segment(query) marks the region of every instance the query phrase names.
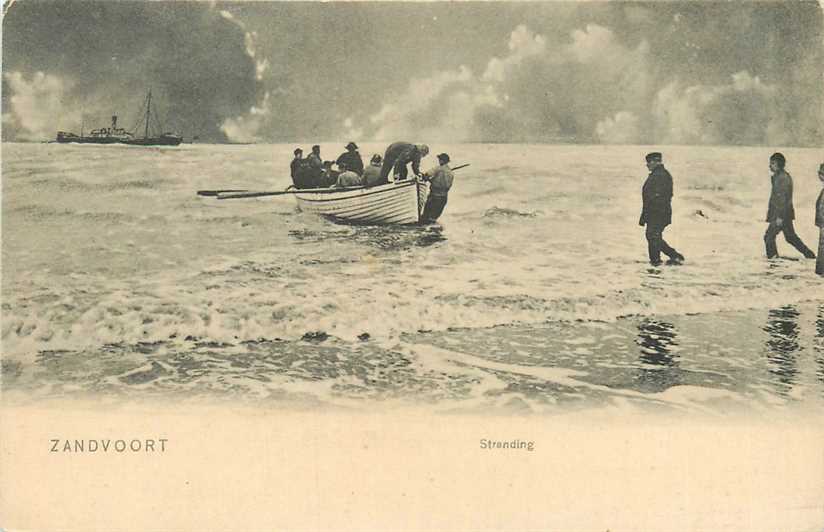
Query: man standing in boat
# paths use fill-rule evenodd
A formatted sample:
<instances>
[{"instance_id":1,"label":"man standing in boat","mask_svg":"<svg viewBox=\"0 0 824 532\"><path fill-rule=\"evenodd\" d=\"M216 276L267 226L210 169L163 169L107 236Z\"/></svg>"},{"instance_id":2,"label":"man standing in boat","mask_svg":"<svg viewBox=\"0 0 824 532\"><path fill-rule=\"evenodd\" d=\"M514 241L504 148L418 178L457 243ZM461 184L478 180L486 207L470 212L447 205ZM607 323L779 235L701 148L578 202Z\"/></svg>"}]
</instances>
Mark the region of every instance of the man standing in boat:
<instances>
[{"instance_id":1,"label":"man standing in boat","mask_svg":"<svg viewBox=\"0 0 824 532\"><path fill-rule=\"evenodd\" d=\"M309 186L312 188L324 186L322 183L324 174L324 165L321 157L319 144L312 146L312 151L306 159L307 165L307 169L306 173Z\"/></svg>"},{"instance_id":2,"label":"man standing in boat","mask_svg":"<svg viewBox=\"0 0 824 532\"><path fill-rule=\"evenodd\" d=\"M416 145L406 142L395 142L388 147L383 158L383 164L380 176L381 181L388 180L389 173L393 170L400 181L406 179L408 174L407 165L412 162L412 170L415 177L420 175L420 160L427 155L429 151L428 146L423 144Z\"/></svg>"},{"instance_id":3,"label":"man standing in boat","mask_svg":"<svg viewBox=\"0 0 824 532\"><path fill-rule=\"evenodd\" d=\"M764 236L767 258L778 258L776 243L776 238L779 233L783 232L786 241L794 247L807 258L815 258L815 254L804 244L795 232L793 222L795 215L792 198L793 194L793 185L792 178L785 168L786 160L782 153L774 153L769 159L769 167L772 173L771 180L771 192L766 220L769 224Z\"/></svg>"},{"instance_id":4,"label":"man standing in boat","mask_svg":"<svg viewBox=\"0 0 824 532\"><path fill-rule=\"evenodd\" d=\"M648 243L648 252L650 264L657 266L661 264L661 251L669 257L668 264L680 264L685 260L684 256L667 244L663 237L663 232L667 226L671 224L671 199L673 195L673 178L665 168L662 161L662 154L658 152L653 152L646 155L646 165L650 172L642 188L642 195L643 207L639 222L640 227L646 225L645 235Z\"/></svg>"},{"instance_id":5,"label":"man standing in boat","mask_svg":"<svg viewBox=\"0 0 824 532\"><path fill-rule=\"evenodd\" d=\"M347 170L357 173L359 176L363 174L364 168L363 162L361 156L358 151L358 146L353 142L349 142L345 147L347 151L340 155L336 161L337 166L342 170L342 166L345 166Z\"/></svg>"},{"instance_id":6,"label":"man standing in boat","mask_svg":"<svg viewBox=\"0 0 824 532\"><path fill-rule=\"evenodd\" d=\"M297 147L294 151L294 158L290 164L291 176L295 187L299 189L309 188L307 181L307 175L306 160L303 159L303 150Z\"/></svg>"},{"instance_id":7,"label":"man standing in boat","mask_svg":"<svg viewBox=\"0 0 824 532\"><path fill-rule=\"evenodd\" d=\"M423 178L430 182L430 189L424 211L421 217L423 222L434 222L440 217L448 201L448 193L453 183L454 177L453 173L449 166L450 158L447 153L442 153L437 156L440 165L423 174Z\"/></svg>"}]
</instances>

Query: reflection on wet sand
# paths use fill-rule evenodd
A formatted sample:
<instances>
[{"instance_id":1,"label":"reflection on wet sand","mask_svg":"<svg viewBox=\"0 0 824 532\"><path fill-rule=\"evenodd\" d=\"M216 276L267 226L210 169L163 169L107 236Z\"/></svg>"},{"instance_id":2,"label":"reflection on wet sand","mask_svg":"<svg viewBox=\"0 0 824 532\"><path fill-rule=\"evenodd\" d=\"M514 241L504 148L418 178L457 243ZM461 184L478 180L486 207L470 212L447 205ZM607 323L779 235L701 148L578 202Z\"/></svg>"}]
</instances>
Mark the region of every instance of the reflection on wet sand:
<instances>
[{"instance_id":1,"label":"reflection on wet sand","mask_svg":"<svg viewBox=\"0 0 824 532\"><path fill-rule=\"evenodd\" d=\"M678 345L676 339L677 335L674 325L662 321L651 319L645 319L638 326L638 338L637 342L641 349L641 361L648 364L667 366L672 366L676 363L674 359L673 347Z\"/></svg>"},{"instance_id":2,"label":"reflection on wet sand","mask_svg":"<svg viewBox=\"0 0 824 532\"><path fill-rule=\"evenodd\" d=\"M797 356L801 348L799 344L799 326L798 322L799 312L794 306L790 305L770 310L764 330L769 336L765 344L770 373L777 377L778 381L787 388L783 392L788 392L796 383L798 371L797 364Z\"/></svg>"},{"instance_id":3,"label":"reflection on wet sand","mask_svg":"<svg viewBox=\"0 0 824 532\"><path fill-rule=\"evenodd\" d=\"M641 365L637 379L637 385L643 392L659 392L681 383L681 373L675 351L678 345L677 338L677 330L673 324L655 319L644 319L638 326L638 337L636 341L640 348L640 354L639 358Z\"/></svg>"}]
</instances>

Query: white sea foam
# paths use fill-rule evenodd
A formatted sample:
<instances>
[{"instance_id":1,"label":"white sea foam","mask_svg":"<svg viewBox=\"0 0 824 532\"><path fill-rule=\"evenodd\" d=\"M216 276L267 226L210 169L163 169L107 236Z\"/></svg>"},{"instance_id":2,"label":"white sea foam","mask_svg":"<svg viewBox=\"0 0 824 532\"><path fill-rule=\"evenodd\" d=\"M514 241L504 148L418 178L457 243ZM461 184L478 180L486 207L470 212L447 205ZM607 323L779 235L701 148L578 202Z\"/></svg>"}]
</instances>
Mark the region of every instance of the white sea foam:
<instances>
[{"instance_id":1,"label":"white sea foam","mask_svg":"<svg viewBox=\"0 0 824 532\"><path fill-rule=\"evenodd\" d=\"M441 230L344 227L295 212L291 198L221 201L194 196L197 188L285 188L288 146L184 146L177 150L146 150L48 145L8 145L4 148L3 245L3 344L6 352L91 346L120 341L153 341L188 335L223 341L264 337L299 338L308 331L320 330L349 340L366 331L373 337L392 337L421 329L476 328L511 323L539 323L549 320L612 320L622 315L681 314L776 306L823 297L810 261L765 261L761 237L769 181L766 165L769 150L753 148L665 148L666 163L675 177L674 222L665 235L689 260L680 268L647 269L642 229L637 226L640 187L645 174L642 147L512 146L461 145L441 147L457 161L473 165L458 172ZM813 245L812 210L817 188L814 178L818 151L788 148L789 169L795 175L799 235ZM796 254L780 243L783 253ZM336 147L323 146L326 155Z\"/></svg>"},{"instance_id":2,"label":"white sea foam","mask_svg":"<svg viewBox=\"0 0 824 532\"><path fill-rule=\"evenodd\" d=\"M820 315L786 313L780 309L824 300L811 260L767 261L763 256L763 220L769 189L767 162L771 149L663 147L675 184L673 224L664 236L688 258L684 266L650 268L642 229L637 224L646 147L459 145L437 147L470 168L459 170L440 226L420 228L343 227L297 211L292 197L221 201L194 195L199 188L285 189L292 146L181 146L176 149L4 144L2 215L2 343L4 370L46 393L68 393L93 381L99 389L139 388L142 393L206 389L264 399L292 400L350 409L364 396L404 405L410 395L438 403L440 410L556 412L560 405L593 403L622 411L658 404L678 411L712 411L718 404L820 402L820 390L812 385L822 365L797 353L822 352ZM815 150L785 149L794 178L798 233L813 247L812 210L819 189L814 176L820 154ZM722 317L723 311L745 311L756 324ZM332 158L342 146L323 145L324 158ZM25 374L33 366L57 380ZM782 254L798 256L786 243L778 242ZM382 146L364 145L363 154L380 151Z\"/></svg>"}]
</instances>

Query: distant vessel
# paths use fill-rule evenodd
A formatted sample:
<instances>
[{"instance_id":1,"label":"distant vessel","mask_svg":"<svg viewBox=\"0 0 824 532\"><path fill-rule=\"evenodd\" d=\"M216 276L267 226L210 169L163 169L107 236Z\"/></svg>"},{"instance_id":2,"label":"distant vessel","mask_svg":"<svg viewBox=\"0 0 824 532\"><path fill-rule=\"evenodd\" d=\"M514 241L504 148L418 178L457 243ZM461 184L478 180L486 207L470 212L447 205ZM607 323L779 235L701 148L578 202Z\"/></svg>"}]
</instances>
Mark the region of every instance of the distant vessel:
<instances>
[{"instance_id":1,"label":"distant vessel","mask_svg":"<svg viewBox=\"0 0 824 532\"><path fill-rule=\"evenodd\" d=\"M111 127L92 130L88 135L83 135L82 126L80 135L69 132L57 131L56 142L61 143L119 144L150 146L164 145L177 146L183 141L181 136L168 132L155 136L149 136L149 130L151 118L151 89L145 101L145 118L141 115L141 122L145 121L144 137L137 137L131 132L117 126L117 115L112 116ZM141 125L139 122L135 129Z\"/></svg>"}]
</instances>

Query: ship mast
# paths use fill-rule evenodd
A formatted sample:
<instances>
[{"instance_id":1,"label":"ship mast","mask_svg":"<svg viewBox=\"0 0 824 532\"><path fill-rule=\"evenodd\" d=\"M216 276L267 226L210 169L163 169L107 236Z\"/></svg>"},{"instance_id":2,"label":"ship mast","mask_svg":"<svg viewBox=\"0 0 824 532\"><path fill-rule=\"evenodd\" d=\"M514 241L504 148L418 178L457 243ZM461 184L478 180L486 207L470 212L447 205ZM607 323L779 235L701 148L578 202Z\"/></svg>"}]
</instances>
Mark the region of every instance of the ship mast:
<instances>
[{"instance_id":1,"label":"ship mast","mask_svg":"<svg viewBox=\"0 0 824 532\"><path fill-rule=\"evenodd\" d=\"M151 88L148 93L146 112L146 122L145 127L144 138L148 138L149 121L150 117L151 94Z\"/></svg>"}]
</instances>

